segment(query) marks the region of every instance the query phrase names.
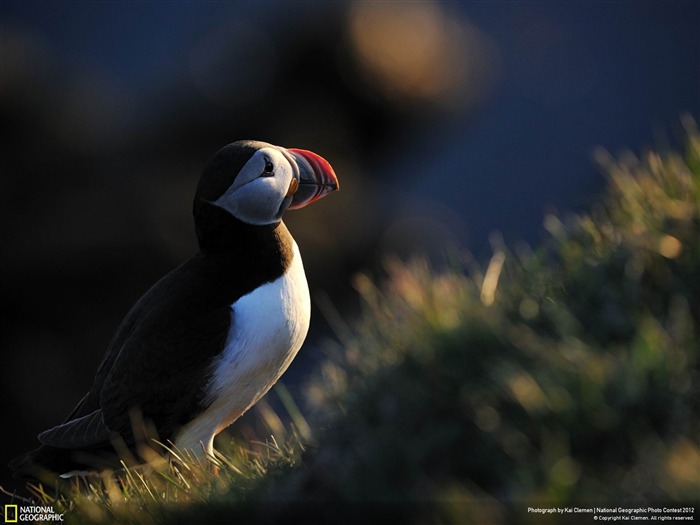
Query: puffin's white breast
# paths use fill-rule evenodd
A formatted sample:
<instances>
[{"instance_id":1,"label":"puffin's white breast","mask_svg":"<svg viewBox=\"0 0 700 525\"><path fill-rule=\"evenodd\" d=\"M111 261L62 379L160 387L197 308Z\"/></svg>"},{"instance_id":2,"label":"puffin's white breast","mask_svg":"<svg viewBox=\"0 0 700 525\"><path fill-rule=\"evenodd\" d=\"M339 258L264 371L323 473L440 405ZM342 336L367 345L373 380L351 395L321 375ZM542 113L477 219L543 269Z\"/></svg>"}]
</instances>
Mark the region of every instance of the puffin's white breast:
<instances>
[{"instance_id":1,"label":"puffin's white breast","mask_svg":"<svg viewBox=\"0 0 700 525\"><path fill-rule=\"evenodd\" d=\"M262 397L274 384L288 367L302 345L308 330L310 319L310 300L308 287L298 247L294 242L292 262L284 274L274 281L261 286L231 304L231 327L224 351L213 363L213 374L207 389L208 400L211 404L208 409L181 430L175 444L180 448L201 451L201 443L211 453L214 435L230 424Z\"/></svg>"}]
</instances>

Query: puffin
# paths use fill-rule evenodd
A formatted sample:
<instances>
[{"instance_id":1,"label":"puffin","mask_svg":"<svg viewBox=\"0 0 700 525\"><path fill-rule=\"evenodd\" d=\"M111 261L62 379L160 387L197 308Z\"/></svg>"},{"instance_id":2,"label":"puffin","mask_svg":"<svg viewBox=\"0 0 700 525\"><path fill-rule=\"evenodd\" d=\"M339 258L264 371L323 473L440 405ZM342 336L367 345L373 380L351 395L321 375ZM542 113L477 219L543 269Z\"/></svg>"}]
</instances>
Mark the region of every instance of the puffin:
<instances>
[{"instance_id":1,"label":"puffin","mask_svg":"<svg viewBox=\"0 0 700 525\"><path fill-rule=\"evenodd\" d=\"M225 145L208 162L198 182L193 203L193 217L199 249L195 255L155 283L130 309L110 341L91 388L62 423L38 434L39 447L9 463L18 478L74 477L115 465L119 444L135 451L140 437L135 421L146 422L161 441L200 458L213 453L213 438L259 401L287 369L304 342L310 323L310 294L298 246L282 220L283 213L309 204L340 188L333 168L324 158L308 150L281 147L258 141L244 140Z\"/></svg>"}]
</instances>

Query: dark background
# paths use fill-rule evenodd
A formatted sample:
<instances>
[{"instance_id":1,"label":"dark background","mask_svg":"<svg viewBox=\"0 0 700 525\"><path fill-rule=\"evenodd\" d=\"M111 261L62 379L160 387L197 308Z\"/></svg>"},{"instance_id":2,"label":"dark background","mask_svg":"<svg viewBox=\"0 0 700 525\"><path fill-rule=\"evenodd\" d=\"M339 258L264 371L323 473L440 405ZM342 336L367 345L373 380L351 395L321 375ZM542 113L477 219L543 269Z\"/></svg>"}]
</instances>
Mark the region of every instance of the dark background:
<instances>
[{"instance_id":1,"label":"dark background","mask_svg":"<svg viewBox=\"0 0 700 525\"><path fill-rule=\"evenodd\" d=\"M352 275L361 270L377 274L386 255L429 254L436 262L450 249L468 250L481 259L490 255L489 234L498 230L508 242L538 243L543 215L550 210L575 211L590 206L604 182L591 158L597 145L615 152L676 144L681 113L700 116L700 2L259 3L189 2L1 2L0 109L2 116L0 260L2 422L0 464L36 445L35 434L61 421L89 386L110 337L128 308L155 280L191 255L196 248L190 216L191 197L202 165L221 145L245 137L313 150L330 160L338 174L343 191L285 219L302 250L316 306L309 342L284 379L297 397L306 372L322 355L317 342L329 333L323 316L329 302L349 319L353 310ZM0 484L9 486L6 469L1 467Z\"/></svg>"}]
</instances>

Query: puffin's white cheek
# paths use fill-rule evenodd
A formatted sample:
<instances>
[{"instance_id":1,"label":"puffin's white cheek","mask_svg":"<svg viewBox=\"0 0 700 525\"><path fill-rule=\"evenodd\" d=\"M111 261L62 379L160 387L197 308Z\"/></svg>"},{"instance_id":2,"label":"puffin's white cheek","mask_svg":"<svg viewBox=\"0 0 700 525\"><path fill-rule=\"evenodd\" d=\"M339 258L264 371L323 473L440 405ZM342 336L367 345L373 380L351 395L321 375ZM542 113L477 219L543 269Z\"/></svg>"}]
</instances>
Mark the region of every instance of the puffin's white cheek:
<instances>
[{"instance_id":1,"label":"puffin's white cheek","mask_svg":"<svg viewBox=\"0 0 700 525\"><path fill-rule=\"evenodd\" d=\"M284 195L278 187L280 182L272 178L260 179L238 188L234 191L224 195L215 202L216 205L227 210L230 214L244 222L255 225L262 225L277 222L280 218L280 209L283 203Z\"/></svg>"}]
</instances>

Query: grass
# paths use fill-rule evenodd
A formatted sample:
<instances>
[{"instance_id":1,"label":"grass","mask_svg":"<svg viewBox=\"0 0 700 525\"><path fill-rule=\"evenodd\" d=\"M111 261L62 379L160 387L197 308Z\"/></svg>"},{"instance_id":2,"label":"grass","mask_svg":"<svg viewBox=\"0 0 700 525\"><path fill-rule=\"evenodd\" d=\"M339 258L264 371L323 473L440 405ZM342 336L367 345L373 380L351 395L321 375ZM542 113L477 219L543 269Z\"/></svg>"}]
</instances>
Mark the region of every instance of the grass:
<instances>
[{"instance_id":1,"label":"grass","mask_svg":"<svg viewBox=\"0 0 700 525\"><path fill-rule=\"evenodd\" d=\"M685 151L613 158L601 152L596 155L608 178L608 189L588 213L564 219L551 215L544 218L549 237L537 250L494 244L494 255L484 268L466 256L454 257L450 268L438 271L423 261L388 263L386 279L380 284L364 275L354 281L363 302L363 313L351 327L338 324L339 343L329 343L329 357L311 377L306 393L308 423L286 397L299 432L287 431L268 410L269 430L278 437L251 453L250 445L234 442L204 466L185 458L172 462L155 459L147 471L104 475L85 490L56 496L44 490L36 494L37 500L65 508L69 523L367 522L383 518L406 523L474 523L541 522L543 516L528 517L527 506L641 505L698 501L700 479L700 136L688 119ZM212 474L211 463L219 466L219 475Z\"/></svg>"},{"instance_id":2,"label":"grass","mask_svg":"<svg viewBox=\"0 0 700 525\"><path fill-rule=\"evenodd\" d=\"M56 513L64 514L66 523L92 523L97 524L118 523L149 524L162 523L167 516L189 506L214 501L224 496L229 504L244 501L262 480L277 470L291 468L298 464L305 446L299 433L283 425L265 402L258 412L267 436L266 441L241 442L232 438L220 440L213 456L197 458L169 444L154 441L150 447L140 447L139 454L145 461L139 466L129 466L123 461L121 470L105 471L85 479L49 484L33 483L26 485L31 497L19 499L19 505L51 505ZM300 413L290 400L284 387L278 386L277 391L293 415L292 421L299 421ZM306 423L301 419L301 426L308 432ZM135 464L131 457L127 464Z\"/></svg>"},{"instance_id":3,"label":"grass","mask_svg":"<svg viewBox=\"0 0 700 525\"><path fill-rule=\"evenodd\" d=\"M298 463L301 444L295 440L279 445L273 437L263 444L263 452L255 452L235 441L230 441L224 450L205 460L199 460L168 447L170 459L165 459L160 455L154 456L145 469L137 468L126 468L121 473L104 473L100 482L89 484L89 491L80 498L70 500L70 504L90 522L105 523L158 523L166 512L177 512L180 507L211 501L228 492L228 502L243 501L261 479L280 466L291 467ZM76 492L71 490L70 497L74 498Z\"/></svg>"}]
</instances>

